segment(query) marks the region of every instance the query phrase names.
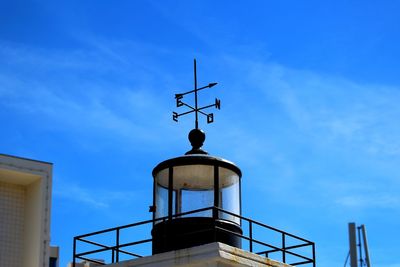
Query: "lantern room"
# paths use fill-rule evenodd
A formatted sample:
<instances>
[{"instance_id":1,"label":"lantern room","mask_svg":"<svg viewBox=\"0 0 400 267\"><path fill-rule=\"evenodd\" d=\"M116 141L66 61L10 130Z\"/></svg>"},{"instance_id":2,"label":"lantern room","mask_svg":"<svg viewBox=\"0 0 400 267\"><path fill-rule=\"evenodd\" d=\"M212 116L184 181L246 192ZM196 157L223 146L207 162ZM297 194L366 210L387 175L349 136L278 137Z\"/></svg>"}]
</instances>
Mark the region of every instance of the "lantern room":
<instances>
[{"instance_id":1,"label":"lantern room","mask_svg":"<svg viewBox=\"0 0 400 267\"><path fill-rule=\"evenodd\" d=\"M211 156L200 148L206 136L200 129L195 129L190 132L189 137L193 149L182 156L166 160L158 164L153 170L154 186L153 211L154 224L152 232L153 238L153 253L157 253L205 244L212 242L222 242L237 247L241 247L240 240L234 233L242 234L240 218L241 210L241 171L235 164L222 158Z\"/></svg>"}]
</instances>

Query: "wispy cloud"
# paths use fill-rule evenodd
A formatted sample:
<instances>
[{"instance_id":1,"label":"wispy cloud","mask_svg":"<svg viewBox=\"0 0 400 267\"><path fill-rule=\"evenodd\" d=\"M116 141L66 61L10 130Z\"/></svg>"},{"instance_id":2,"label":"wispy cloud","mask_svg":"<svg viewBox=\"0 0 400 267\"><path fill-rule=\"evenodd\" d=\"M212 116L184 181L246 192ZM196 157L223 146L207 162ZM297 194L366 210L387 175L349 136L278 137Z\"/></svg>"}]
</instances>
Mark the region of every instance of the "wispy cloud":
<instances>
[{"instance_id":1,"label":"wispy cloud","mask_svg":"<svg viewBox=\"0 0 400 267\"><path fill-rule=\"evenodd\" d=\"M316 72L292 69L276 63L265 61L256 61L237 59L231 57L224 60L233 72L232 76L240 76L242 80L237 86L237 91L240 91L240 87L251 88L251 91L243 91L242 98L246 101L251 101L251 97L257 97L259 107L251 105L252 113L259 116L248 116L245 121L261 120L267 124L272 125L273 112L278 112L281 120L281 125L289 127L315 140L310 145L320 143L325 145L330 142L332 146L339 143L343 145L350 146L365 153L382 154L396 156L400 156L400 141L398 137L400 133L400 124L396 123L400 115L400 88L395 86L378 84L366 84L341 77L330 76ZM252 126L257 128L262 125L253 122ZM255 91L264 94L263 100ZM291 121L284 121L287 117ZM274 107L269 109L268 105Z\"/></svg>"},{"instance_id":2,"label":"wispy cloud","mask_svg":"<svg viewBox=\"0 0 400 267\"><path fill-rule=\"evenodd\" d=\"M336 200L337 204L345 207L352 208L368 208L370 209L375 208L398 209L400 206L400 197L397 195L373 194L373 195L367 194L369 195L351 195L340 197Z\"/></svg>"},{"instance_id":3,"label":"wispy cloud","mask_svg":"<svg viewBox=\"0 0 400 267\"><path fill-rule=\"evenodd\" d=\"M154 131L149 131L149 128L156 128L163 124L161 109L167 104L160 100L160 94L154 90L150 77L156 73L147 72L147 77L141 65L133 66L126 63L125 68L121 68L120 55L113 54L104 47L78 51L69 50L47 51L30 47L18 46L13 47L9 44L0 43L0 57L4 59L5 66L0 67L0 108L18 113L24 116L39 117L47 122L44 127L51 127L64 131L71 131L88 135L95 132L99 135L116 135L132 141L137 140L152 140L156 142L159 138ZM102 79L102 75L108 75L107 79ZM164 77L158 77L161 81ZM135 78L131 78L132 74Z\"/></svg>"},{"instance_id":4,"label":"wispy cloud","mask_svg":"<svg viewBox=\"0 0 400 267\"><path fill-rule=\"evenodd\" d=\"M140 192L134 191L118 191L107 189L98 188L92 187L85 187L81 185L74 183L68 183L62 182L56 186L53 193L56 198L58 198L82 204L88 207L98 209L107 209L113 206L117 203L123 203L127 202L131 203L135 200L139 199Z\"/></svg>"},{"instance_id":5,"label":"wispy cloud","mask_svg":"<svg viewBox=\"0 0 400 267\"><path fill-rule=\"evenodd\" d=\"M70 185L68 186L63 186L62 190L54 190L54 196L57 197L67 199L71 201L74 201L92 207L100 209L109 207L109 203L104 199L98 199L100 195L95 192L81 187L76 185Z\"/></svg>"}]
</instances>

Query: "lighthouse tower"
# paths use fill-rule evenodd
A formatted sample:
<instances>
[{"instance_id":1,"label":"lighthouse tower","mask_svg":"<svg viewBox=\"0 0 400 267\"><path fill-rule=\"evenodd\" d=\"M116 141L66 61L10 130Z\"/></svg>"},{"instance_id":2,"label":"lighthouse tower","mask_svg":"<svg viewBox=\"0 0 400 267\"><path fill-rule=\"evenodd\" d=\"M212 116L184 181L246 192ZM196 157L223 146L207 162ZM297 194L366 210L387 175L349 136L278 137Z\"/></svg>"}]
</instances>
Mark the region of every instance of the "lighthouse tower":
<instances>
[{"instance_id":1,"label":"lighthouse tower","mask_svg":"<svg viewBox=\"0 0 400 267\"><path fill-rule=\"evenodd\" d=\"M121 226L74 237L74 258L73 267L83 267L99 265L114 267L126 267L141 266L145 267L182 266L266 266L270 267L299 266L315 266L315 247L313 242L267 225L242 216L241 201L241 185L242 173L238 166L228 160L211 155L202 148L207 135L199 128L199 116L211 124L214 120L214 113L206 113L212 108L220 109L220 100L216 98L213 104L200 107L198 103L199 91L213 87L218 83L211 83L199 88L197 84L196 59L194 65L194 90L176 94L175 98L177 108L182 108L182 113L173 112L173 120L177 122L181 116L193 114L195 119L194 127L187 136L191 145L190 150L180 156L168 159L155 166L152 172L153 180L153 202L149 209L152 214L151 220ZM126 243L127 238L122 236L126 230L144 225L149 225L150 238L136 240L132 235L130 241ZM93 241L102 239L101 235L114 237L114 244L104 244ZM145 244L150 244L151 253L143 256L142 249L135 250L136 247ZM194 95L194 104L186 102L186 95ZM83 244L95 246L88 250L78 251ZM85 261L78 263L78 259Z\"/></svg>"}]
</instances>

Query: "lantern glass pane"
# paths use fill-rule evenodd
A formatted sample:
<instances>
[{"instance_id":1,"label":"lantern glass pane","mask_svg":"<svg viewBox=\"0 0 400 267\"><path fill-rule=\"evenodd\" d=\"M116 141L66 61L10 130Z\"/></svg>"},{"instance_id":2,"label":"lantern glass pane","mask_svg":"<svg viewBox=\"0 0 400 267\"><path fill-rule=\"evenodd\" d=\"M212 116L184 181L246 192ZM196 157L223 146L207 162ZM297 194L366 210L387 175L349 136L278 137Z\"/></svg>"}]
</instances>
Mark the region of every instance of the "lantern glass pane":
<instances>
[{"instance_id":1,"label":"lantern glass pane","mask_svg":"<svg viewBox=\"0 0 400 267\"><path fill-rule=\"evenodd\" d=\"M155 218L159 218L163 217L168 216L168 189L164 187L157 183L156 186L156 194L155 198L156 204Z\"/></svg>"},{"instance_id":2,"label":"lantern glass pane","mask_svg":"<svg viewBox=\"0 0 400 267\"><path fill-rule=\"evenodd\" d=\"M240 215L240 179L238 175L234 172L230 172L228 177L227 175L222 179L220 179L219 187L220 191L220 208L235 214ZM234 222L240 225L240 218L223 212L220 213L220 218Z\"/></svg>"},{"instance_id":3,"label":"lantern glass pane","mask_svg":"<svg viewBox=\"0 0 400 267\"><path fill-rule=\"evenodd\" d=\"M187 212L199 209L211 207L213 206L213 190L187 190L183 189L181 192L181 212ZM212 210L205 210L207 211L198 212L184 216L185 217L212 217Z\"/></svg>"}]
</instances>

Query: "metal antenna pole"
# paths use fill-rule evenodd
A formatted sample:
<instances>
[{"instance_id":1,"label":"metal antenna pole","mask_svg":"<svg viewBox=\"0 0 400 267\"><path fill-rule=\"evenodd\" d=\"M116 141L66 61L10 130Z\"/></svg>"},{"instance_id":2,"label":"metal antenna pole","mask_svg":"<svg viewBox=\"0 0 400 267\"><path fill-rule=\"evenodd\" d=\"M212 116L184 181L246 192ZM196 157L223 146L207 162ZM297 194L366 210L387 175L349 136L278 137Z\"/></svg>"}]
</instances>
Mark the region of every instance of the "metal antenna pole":
<instances>
[{"instance_id":1,"label":"metal antenna pole","mask_svg":"<svg viewBox=\"0 0 400 267\"><path fill-rule=\"evenodd\" d=\"M356 233L356 228L355 223L350 223L348 224L349 236L350 254L350 266L353 267L357 267L357 256Z\"/></svg>"},{"instance_id":2,"label":"metal antenna pole","mask_svg":"<svg viewBox=\"0 0 400 267\"><path fill-rule=\"evenodd\" d=\"M197 90L198 92L197 85L197 76L196 63L196 59L194 59L194 84L195 100L195 129L198 129L198 114L197 109L198 111L198 107Z\"/></svg>"},{"instance_id":3,"label":"metal antenna pole","mask_svg":"<svg viewBox=\"0 0 400 267\"><path fill-rule=\"evenodd\" d=\"M359 257L360 267L363 267L364 264L363 263L362 247L361 240L361 227L357 227L358 237L358 242L357 246L359 247Z\"/></svg>"},{"instance_id":4,"label":"metal antenna pole","mask_svg":"<svg viewBox=\"0 0 400 267\"><path fill-rule=\"evenodd\" d=\"M367 267L371 267L370 263L369 252L367 238L366 232L365 225L361 225L361 227L363 238L363 242L365 254L365 259Z\"/></svg>"}]
</instances>

